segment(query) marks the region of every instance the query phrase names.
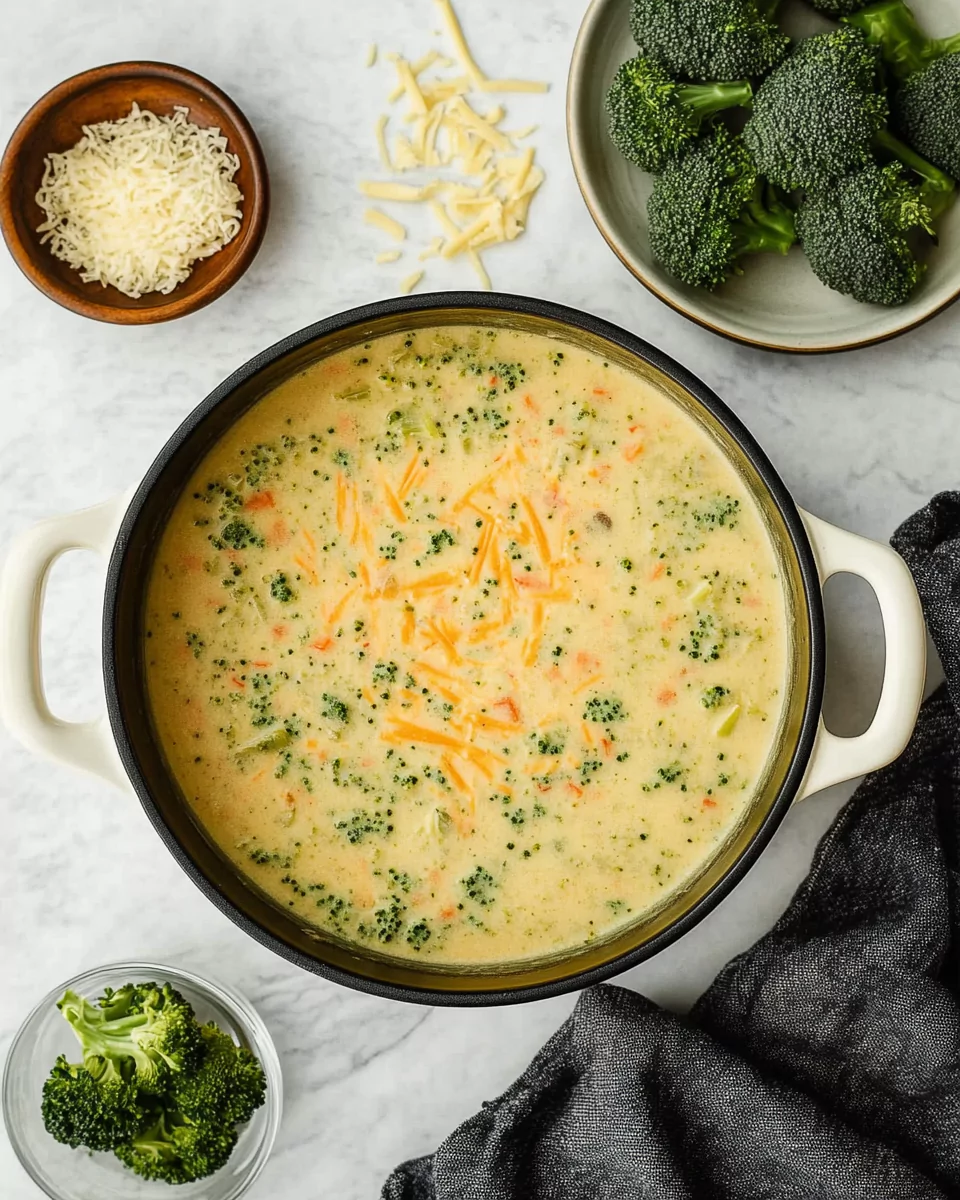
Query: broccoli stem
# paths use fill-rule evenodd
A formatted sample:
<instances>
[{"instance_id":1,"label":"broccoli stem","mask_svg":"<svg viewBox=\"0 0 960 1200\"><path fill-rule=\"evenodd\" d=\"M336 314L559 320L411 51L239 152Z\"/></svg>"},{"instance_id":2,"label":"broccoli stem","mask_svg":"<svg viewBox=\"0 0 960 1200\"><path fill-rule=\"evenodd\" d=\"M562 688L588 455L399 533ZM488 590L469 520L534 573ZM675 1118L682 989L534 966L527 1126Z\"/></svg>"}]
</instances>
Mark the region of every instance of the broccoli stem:
<instances>
[{"instance_id":1,"label":"broccoli stem","mask_svg":"<svg viewBox=\"0 0 960 1200\"><path fill-rule=\"evenodd\" d=\"M683 105L697 113L702 119L712 114L734 107L749 107L752 101L753 91L749 81L745 80L727 83L699 84L686 84L678 86L676 95Z\"/></svg>"},{"instance_id":2,"label":"broccoli stem","mask_svg":"<svg viewBox=\"0 0 960 1200\"><path fill-rule=\"evenodd\" d=\"M928 39L925 57L925 65L936 59L960 52L960 33L939 39Z\"/></svg>"},{"instance_id":3,"label":"broccoli stem","mask_svg":"<svg viewBox=\"0 0 960 1200\"><path fill-rule=\"evenodd\" d=\"M149 1071L154 1069L154 1062L133 1037L133 1032L149 1024L149 1017L144 1014L137 1014L102 1022L102 1012L94 1007L84 998L68 991L59 1005L64 1016L73 1029L82 1047L84 1058L99 1057L109 1062L125 1058L132 1058L140 1069Z\"/></svg>"},{"instance_id":4,"label":"broccoli stem","mask_svg":"<svg viewBox=\"0 0 960 1200\"><path fill-rule=\"evenodd\" d=\"M739 220L733 226L736 255L757 252L773 252L785 255L797 241L793 211L781 198L779 191L769 184L765 190L759 182L754 196L744 209Z\"/></svg>"},{"instance_id":5,"label":"broccoli stem","mask_svg":"<svg viewBox=\"0 0 960 1200\"><path fill-rule=\"evenodd\" d=\"M960 51L960 34L941 39L930 39L920 27L913 13L904 0L879 0L854 14L842 18L844 22L861 30L870 43L879 47L886 63L897 80L902 80L925 67L937 58Z\"/></svg>"},{"instance_id":6,"label":"broccoli stem","mask_svg":"<svg viewBox=\"0 0 960 1200\"><path fill-rule=\"evenodd\" d=\"M876 147L885 151L923 179L922 194L934 220L941 215L953 201L956 189L955 181L897 138L884 127L875 135L874 142Z\"/></svg>"}]
</instances>

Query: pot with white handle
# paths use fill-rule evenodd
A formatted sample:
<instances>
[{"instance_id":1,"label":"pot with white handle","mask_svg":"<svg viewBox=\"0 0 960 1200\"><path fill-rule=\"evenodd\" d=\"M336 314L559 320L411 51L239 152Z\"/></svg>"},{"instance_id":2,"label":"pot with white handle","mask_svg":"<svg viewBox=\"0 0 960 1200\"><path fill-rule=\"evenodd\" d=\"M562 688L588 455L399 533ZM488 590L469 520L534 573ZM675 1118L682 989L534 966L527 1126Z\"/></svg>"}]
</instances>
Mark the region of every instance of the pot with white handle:
<instances>
[{"instance_id":1,"label":"pot with white handle","mask_svg":"<svg viewBox=\"0 0 960 1200\"><path fill-rule=\"evenodd\" d=\"M795 800L884 765L902 752L915 724L925 677L926 638L919 599L907 566L891 548L834 527L797 507L770 462L737 417L698 379L640 338L592 316L543 301L481 293L446 293L394 299L340 314L298 332L248 362L204 400L173 434L135 492L85 511L43 522L23 534L11 547L0 582L0 718L25 746L83 769L121 787L133 786L148 816L174 856L210 900L257 940L307 969L363 991L414 1002L472 1006L543 998L601 981L650 957L697 923L746 874ZM779 559L791 624L790 668L781 726L760 790L743 819L692 879L659 906L603 940L544 958L486 968L429 965L386 957L309 925L265 894L208 839L178 788L152 724L144 667L144 599L153 557L176 501L203 457L249 408L278 385L327 356L386 334L437 325L482 325L529 331L590 349L628 369L668 395L704 428L735 468L756 501ZM39 634L45 579L56 557L72 548L91 548L108 558L103 616L103 666L108 718L78 725L53 718L44 699L39 652ZM838 571L862 576L877 594L886 640L885 672L877 711L869 728L857 738L839 738L826 730L821 715L825 659L822 584Z\"/></svg>"}]
</instances>

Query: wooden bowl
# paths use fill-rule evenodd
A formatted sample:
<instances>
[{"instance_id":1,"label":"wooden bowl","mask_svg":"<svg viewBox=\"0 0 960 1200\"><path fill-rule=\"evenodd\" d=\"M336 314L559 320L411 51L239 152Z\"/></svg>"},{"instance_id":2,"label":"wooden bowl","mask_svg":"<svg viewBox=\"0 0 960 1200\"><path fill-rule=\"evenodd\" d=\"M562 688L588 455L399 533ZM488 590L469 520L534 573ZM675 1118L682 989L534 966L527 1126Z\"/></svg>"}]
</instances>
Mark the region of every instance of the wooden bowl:
<instances>
[{"instance_id":1,"label":"wooden bowl","mask_svg":"<svg viewBox=\"0 0 960 1200\"><path fill-rule=\"evenodd\" d=\"M203 77L177 66L151 62L127 62L103 66L75 75L48 92L26 114L14 132L0 161L0 231L19 268L38 289L61 305L83 316L116 324L137 325L166 321L191 313L221 296L239 279L255 257L265 232L269 207L269 183L263 153L253 129L231 99ZM83 126L128 115L133 102L159 115L169 115L177 105L188 109L188 119L202 127L218 126L241 163L234 179L243 196L241 229L218 253L196 262L188 279L167 295L152 293L133 300L111 286L82 282L79 272L54 256L35 231L45 217L35 198L42 180L45 157L52 152L63 152L79 142Z\"/></svg>"}]
</instances>

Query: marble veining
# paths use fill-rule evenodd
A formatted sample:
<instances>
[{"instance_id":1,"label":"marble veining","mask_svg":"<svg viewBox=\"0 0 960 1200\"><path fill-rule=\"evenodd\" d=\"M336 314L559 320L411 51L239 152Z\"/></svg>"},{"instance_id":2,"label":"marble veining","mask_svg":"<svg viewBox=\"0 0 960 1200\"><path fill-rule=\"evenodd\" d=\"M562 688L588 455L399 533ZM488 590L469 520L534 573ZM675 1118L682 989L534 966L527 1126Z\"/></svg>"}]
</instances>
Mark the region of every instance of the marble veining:
<instances>
[{"instance_id":1,"label":"marble veining","mask_svg":"<svg viewBox=\"0 0 960 1200\"><path fill-rule=\"evenodd\" d=\"M131 330L96 324L59 309L33 290L0 251L0 547L31 522L103 500L137 481L176 424L229 372L269 343L329 313L392 293L410 265L375 266L380 237L363 223L354 181L378 170L372 128L389 85L387 65L363 68L367 43L419 54L439 23L431 0L354 0L353 4L168 0L162 9L103 0L7 6L0 52L0 140L37 96L71 73L102 63L137 57L182 63L218 82L245 110L261 136L272 174L273 214L260 256L243 280L215 306L173 324ZM456 1124L509 1084L570 1010L574 998L488 1011L429 1010L373 999L329 985L263 950L206 902L167 854L132 797L29 755L0 730L0 801L5 850L0 863L0 1056L32 1003L69 974L120 957L167 959L232 981L255 1001L276 1038L285 1073L288 1101L276 1152L250 1200L369 1199L395 1161L428 1151ZM950 311L902 339L863 352L801 360L735 346L689 324L637 286L607 250L578 197L564 142L564 76L585 0L460 0L459 8L477 55L492 70L551 80L550 96L510 98L515 125L539 121L539 157L548 175L525 238L488 258L495 287L583 307L634 330L702 376L739 413L769 453L800 503L837 524L882 539L932 492L955 485L959 310ZM722 963L769 927L806 871L815 842L852 788L848 785L807 800L792 813L745 882L691 935L619 981L677 1009L688 1005ZM73 554L53 574L44 637L51 700L59 714L77 718L98 710L98 563ZM883 653L874 604L865 588L831 587L828 606L836 630L829 710L838 732L852 732L867 723ZM38 1195L0 1138L0 1196L18 1200ZM425 287L474 287L468 265L430 266Z\"/></svg>"}]
</instances>

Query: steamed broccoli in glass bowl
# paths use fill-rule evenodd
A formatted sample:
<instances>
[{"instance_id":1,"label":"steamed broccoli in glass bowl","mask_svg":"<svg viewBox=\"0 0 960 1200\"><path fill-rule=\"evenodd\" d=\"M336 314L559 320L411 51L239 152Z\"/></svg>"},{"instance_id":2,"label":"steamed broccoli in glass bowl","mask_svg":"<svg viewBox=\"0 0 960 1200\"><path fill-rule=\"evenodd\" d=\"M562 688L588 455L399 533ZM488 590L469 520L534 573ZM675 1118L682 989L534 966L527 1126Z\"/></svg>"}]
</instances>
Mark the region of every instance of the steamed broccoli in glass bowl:
<instances>
[{"instance_id":1,"label":"steamed broccoli in glass bowl","mask_svg":"<svg viewBox=\"0 0 960 1200\"><path fill-rule=\"evenodd\" d=\"M621 66L608 90L606 106L610 139L627 160L655 177L646 207L650 249L661 266L684 284L712 291L734 275L749 273L753 253L801 246L820 282L859 301L891 306L906 302L923 277L926 258L936 245L937 222L955 198L954 174L960 167L960 38L927 38L901 0L864 5L855 0L811 0L845 22L828 31L792 42L778 28L779 5L758 0L632 0L630 28L642 53Z\"/></svg>"},{"instance_id":2,"label":"steamed broccoli in glass bowl","mask_svg":"<svg viewBox=\"0 0 960 1200\"><path fill-rule=\"evenodd\" d=\"M275 1051L263 1023L246 1001L228 988L182 970L148 964L119 964L81 975L47 997L29 1016L11 1046L3 1078L3 1115L14 1148L26 1170L49 1196L66 1200L95 1195L101 1200L133 1200L163 1194L170 1183L185 1200L237 1200L264 1166L278 1128L281 1105L281 1080Z\"/></svg>"},{"instance_id":3,"label":"steamed broccoli in glass bowl","mask_svg":"<svg viewBox=\"0 0 960 1200\"><path fill-rule=\"evenodd\" d=\"M124 1165L145 1178L180 1184L212 1175L226 1163L238 1138L237 1127L247 1122L264 1101L267 1083L261 1065L248 1049L239 1046L213 1023L200 1024L191 1005L170 984L151 983L107 987L94 1004L69 988L56 1004L79 1041L79 1062L59 1055L43 1088L41 1111L48 1134L70 1146L113 1152Z\"/></svg>"}]
</instances>

